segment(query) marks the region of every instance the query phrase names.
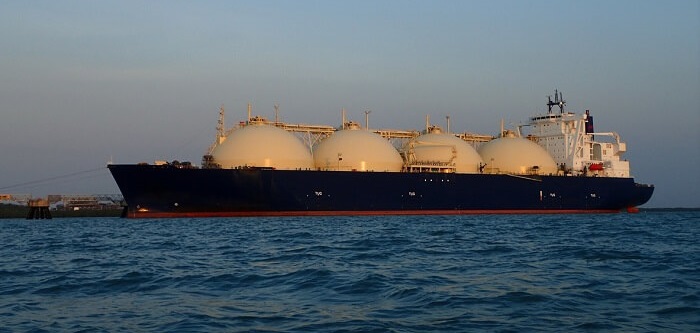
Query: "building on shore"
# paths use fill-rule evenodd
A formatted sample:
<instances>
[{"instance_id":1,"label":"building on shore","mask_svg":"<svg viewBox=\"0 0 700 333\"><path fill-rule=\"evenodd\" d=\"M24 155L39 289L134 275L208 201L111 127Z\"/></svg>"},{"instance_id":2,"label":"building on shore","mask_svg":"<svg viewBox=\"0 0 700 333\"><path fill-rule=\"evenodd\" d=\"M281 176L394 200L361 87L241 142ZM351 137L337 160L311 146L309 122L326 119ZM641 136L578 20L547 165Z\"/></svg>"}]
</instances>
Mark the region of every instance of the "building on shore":
<instances>
[{"instance_id":1,"label":"building on shore","mask_svg":"<svg viewBox=\"0 0 700 333\"><path fill-rule=\"evenodd\" d=\"M121 209L123 202L123 197L119 194L90 194L86 195L72 194L51 194L46 197L50 210L68 210L72 211L83 210L102 210ZM42 199L44 198L33 198L31 194L16 194L0 193L0 204L23 206L28 206L32 200Z\"/></svg>"},{"instance_id":2,"label":"building on shore","mask_svg":"<svg viewBox=\"0 0 700 333\"><path fill-rule=\"evenodd\" d=\"M52 210L70 210L74 211L81 210L102 210L117 209L121 208L123 199L121 195L110 194L108 195L81 195L71 194L69 195L56 194L47 196Z\"/></svg>"}]
</instances>

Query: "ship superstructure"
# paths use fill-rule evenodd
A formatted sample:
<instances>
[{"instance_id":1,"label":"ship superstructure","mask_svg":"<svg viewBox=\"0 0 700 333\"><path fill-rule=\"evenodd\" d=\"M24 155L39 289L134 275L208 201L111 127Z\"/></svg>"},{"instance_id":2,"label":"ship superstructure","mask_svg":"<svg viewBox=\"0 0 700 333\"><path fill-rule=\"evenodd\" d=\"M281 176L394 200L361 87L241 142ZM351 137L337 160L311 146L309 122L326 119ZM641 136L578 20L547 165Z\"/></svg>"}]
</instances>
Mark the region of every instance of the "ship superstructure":
<instances>
[{"instance_id":1,"label":"ship superstructure","mask_svg":"<svg viewBox=\"0 0 700 333\"><path fill-rule=\"evenodd\" d=\"M630 169L629 162L620 158L626 150L626 143L622 142L619 135L614 132L594 132L593 117L588 110L582 115L571 112L565 111L566 102L560 92L555 91L555 101L549 97L547 114L531 117L529 122L530 130L529 138L547 150L557 163L561 171L568 174L616 177L630 177ZM553 112L552 107L559 107L559 112ZM608 140L595 140L603 138Z\"/></svg>"}]
</instances>

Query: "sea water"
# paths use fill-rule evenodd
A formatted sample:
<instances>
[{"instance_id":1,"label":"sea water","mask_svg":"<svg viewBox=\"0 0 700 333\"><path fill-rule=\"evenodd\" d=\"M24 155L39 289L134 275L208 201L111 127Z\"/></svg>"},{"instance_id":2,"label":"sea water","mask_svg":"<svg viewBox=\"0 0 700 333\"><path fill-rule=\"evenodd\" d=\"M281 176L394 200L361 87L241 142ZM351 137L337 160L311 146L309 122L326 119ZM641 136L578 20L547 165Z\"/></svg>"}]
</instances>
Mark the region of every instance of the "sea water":
<instances>
[{"instance_id":1,"label":"sea water","mask_svg":"<svg viewBox=\"0 0 700 333\"><path fill-rule=\"evenodd\" d=\"M0 332L410 332L504 331L699 332L700 324L700 211L650 212L635 214L573 215L505 215L166 219L70 218L47 220L0 220Z\"/></svg>"}]
</instances>

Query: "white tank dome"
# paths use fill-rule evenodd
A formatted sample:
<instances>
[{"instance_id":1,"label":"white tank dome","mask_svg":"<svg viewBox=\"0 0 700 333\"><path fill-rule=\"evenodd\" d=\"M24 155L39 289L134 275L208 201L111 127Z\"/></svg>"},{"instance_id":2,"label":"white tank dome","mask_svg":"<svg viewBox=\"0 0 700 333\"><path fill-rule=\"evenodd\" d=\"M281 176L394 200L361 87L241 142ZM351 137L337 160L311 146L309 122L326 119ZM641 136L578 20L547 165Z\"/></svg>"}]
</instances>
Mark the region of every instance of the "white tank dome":
<instances>
[{"instance_id":1,"label":"white tank dome","mask_svg":"<svg viewBox=\"0 0 700 333\"><path fill-rule=\"evenodd\" d=\"M495 172L501 172L521 174L537 173L543 175L552 174L556 174L558 169L556 163L546 150L537 144L527 139L513 136L507 136L492 140L482 145L478 151L486 165L485 170L492 170Z\"/></svg>"},{"instance_id":2,"label":"white tank dome","mask_svg":"<svg viewBox=\"0 0 700 333\"><path fill-rule=\"evenodd\" d=\"M398 152L389 141L383 138L379 135L368 131L350 127L350 129L338 131L322 141L316 146L313 153L315 166L322 170L388 171L397 172L402 170L403 164L403 160Z\"/></svg>"},{"instance_id":3,"label":"white tank dome","mask_svg":"<svg viewBox=\"0 0 700 333\"><path fill-rule=\"evenodd\" d=\"M463 140L453 135L441 133L439 130L435 130L430 133L424 134L419 136L413 140L412 149L416 162L437 162L446 163L452 160L455 166L455 172L460 173L479 173L479 166L484 162L479 154L473 147Z\"/></svg>"},{"instance_id":4,"label":"white tank dome","mask_svg":"<svg viewBox=\"0 0 700 333\"><path fill-rule=\"evenodd\" d=\"M282 129L273 126L261 124L252 124L233 131L226 139L212 151L213 160L223 168L250 167L270 167L278 169L313 169L313 159L309 150L303 143L292 134Z\"/></svg>"}]
</instances>

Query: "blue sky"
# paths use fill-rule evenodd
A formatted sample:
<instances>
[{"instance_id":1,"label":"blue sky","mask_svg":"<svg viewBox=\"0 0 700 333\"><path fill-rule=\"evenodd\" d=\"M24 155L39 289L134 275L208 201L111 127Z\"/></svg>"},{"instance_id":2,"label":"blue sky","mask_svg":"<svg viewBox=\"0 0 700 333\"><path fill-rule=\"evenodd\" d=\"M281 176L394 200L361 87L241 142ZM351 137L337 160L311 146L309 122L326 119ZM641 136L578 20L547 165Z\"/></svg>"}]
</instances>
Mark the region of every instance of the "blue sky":
<instances>
[{"instance_id":1,"label":"blue sky","mask_svg":"<svg viewBox=\"0 0 700 333\"><path fill-rule=\"evenodd\" d=\"M246 103L253 103L254 113L272 117L274 103L279 103L283 121L340 125L340 108L346 108L351 119L364 120L364 110L370 109L373 128L421 129L426 113L437 123L450 114L452 130L494 134L501 120L514 125L543 110L546 98L555 88L563 91L570 110L594 112L597 131L617 131L627 143L633 175L641 182L656 184L656 192L648 207L700 207L700 19L700 1L202 1L7 1L0 3L0 193L114 193L119 192L104 166L110 159L117 163L151 162L156 159L199 161L214 137L219 105L225 104L229 125L245 117ZM76 173L74 177L51 178Z\"/></svg>"}]
</instances>

